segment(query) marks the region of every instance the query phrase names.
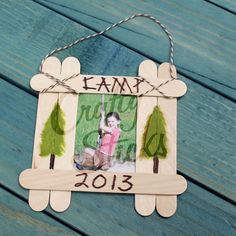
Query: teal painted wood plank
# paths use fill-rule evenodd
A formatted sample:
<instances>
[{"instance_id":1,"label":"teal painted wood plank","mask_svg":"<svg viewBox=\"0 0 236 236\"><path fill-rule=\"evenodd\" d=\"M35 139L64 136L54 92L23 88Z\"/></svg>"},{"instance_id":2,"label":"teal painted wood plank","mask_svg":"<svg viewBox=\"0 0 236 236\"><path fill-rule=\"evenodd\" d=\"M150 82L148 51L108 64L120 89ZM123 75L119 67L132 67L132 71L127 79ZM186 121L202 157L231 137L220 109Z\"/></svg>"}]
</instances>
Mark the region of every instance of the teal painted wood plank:
<instances>
[{"instance_id":1,"label":"teal painted wood plank","mask_svg":"<svg viewBox=\"0 0 236 236\"><path fill-rule=\"evenodd\" d=\"M97 31L101 31L111 24L138 12L151 14L159 19L169 30L173 36L175 44L175 62L179 71L192 79L201 83L222 94L235 100L236 98L236 84L234 78L236 71L235 60L231 59L236 57L236 27L235 23L236 17L230 13L207 2L195 0L190 1L186 0L153 1L140 1L136 0L131 2L123 0L114 1L104 0L96 0L91 3L85 0L79 2L75 0L66 1L60 0L34 0L43 4L84 25ZM158 61L166 61L168 57L168 41L165 34L159 29L157 25L146 19L135 19L135 20L105 34L117 42Z\"/></svg>"},{"instance_id":2,"label":"teal painted wood plank","mask_svg":"<svg viewBox=\"0 0 236 236\"><path fill-rule=\"evenodd\" d=\"M129 235L131 236L144 235L232 235L235 233L236 221L236 208L231 204L201 188L189 182L188 189L186 193L178 198L178 210L174 217L167 219L162 218L155 214L146 218L139 216L134 209L134 200L133 196L105 194L73 193L71 206L65 213L56 213L49 209L45 210L62 221L91 235ZM0 162L1 182L8 188L25 198L28 198L28 192L20 187L18 183L18 177L21 171L31 166L31 161L33 138L33 129L35 120L37 99L34 97L1 79L0 82L0 106L2 111L0 114L0 148L1 152L0 157ZM35 213L29 211L27 215L30 219ZM23 204L17 204L16 209L21 210ZM3 204L7 199L3 198ZM8 205L12 205L10 201Z\"/></svg>"},{"instance_id":3,"label":"teal painted wood plank","mask_svg":"<svg viewBox=\"0 0 236 236\"><path fill-rule=\"evenodd\" d=\"M232 188L235 184L235 173L236 165L234 157L234 142L236 131L235 104L232 102L182 76L179 77L188 84L189 90L186 96L180 99L178 107L178 169L184 173L219 193L235 201L236 199L236 188ZM2 28L6 32L5 36L0 38L1 49L5 50L3 42L8 40L3 38L9 36L8 41L10 46L5 46L7 49L4 55L7 60L0 60L2 70L1 73L19 86L20 85L25 89L29 88L29 81L31 76L37 72L38 65L42 57L50 50L66 42L71 41L71 37L77 38L80 35L86 35L92 32L85 28L33 2L27 0L27 8L18 1L8 2L8 9L0 17L11 22L8 27ZM146 58L104 37L101 37L96 39L86 42L80 46L65 52L63 56L71 55L76 56L81 60L82 68L82 73L103 74L136 75L139 63ZM14 133L8 133L6 130L3 135L5 139L14 138ZM12 118L17 125L22 116L16 116L12 113ZM34 127L32 122L32 126L27 128L31 138L35 135L33 133ZM20 113L25 113L31 116L36 110L36 105L31 112L24 110ZM0 103L4 107L4 103L8 96L15 96L15 94L6 96ZM33 144L29 144L27 153L31 153ZM7 108L3 108L3 115L5 115ZM23 25L18 30L19 21ZM21 139L12 142L17 144ZM14 104L10 104L10 108L14 108ZM6 4L4 7L0 9L6 9ZM40 33L37 32L40 27ZM4 127L8 127L5 123ZM28 156L29 160L32 156Z\"/></svg>"},{"instance_id":4,"label":"teal painted wood plank","mask_svg":"<svg viewBox=\"0 0 236 236\"><path fill-rule=\"evenodd\" d=\"M44 213L38 213L34 212L29 208L28 204L1 188L0 189L0 231L2 236L21 235L28 236L43 236L48 235L46 236L73 235L79 235L78 233L72 230L48 216Z\"/></svg>"},{"instance_id":5,"label":"teal painted wood plank","mask_svg":"<svg viewBox=\"0 0 236 236\"><path fill-rule=\"evenodd\" d=\"M236 12L236 4L235 0L209 0L209 2L213 3L220 7L222 7L222 8L231 12L235 14Z\"/></svg>"}]
</instances>

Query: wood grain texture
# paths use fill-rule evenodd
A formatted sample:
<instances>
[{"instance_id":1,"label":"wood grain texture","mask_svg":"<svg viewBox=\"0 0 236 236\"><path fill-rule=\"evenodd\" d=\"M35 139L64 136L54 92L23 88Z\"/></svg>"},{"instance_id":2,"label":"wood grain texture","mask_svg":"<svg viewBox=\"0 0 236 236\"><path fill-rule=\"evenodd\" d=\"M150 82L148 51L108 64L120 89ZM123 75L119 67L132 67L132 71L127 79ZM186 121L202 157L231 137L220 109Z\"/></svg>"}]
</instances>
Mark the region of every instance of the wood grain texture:
<instances>
[{"instance_id":1,"label":"wood grain texture","mask_svg":"<svg viewBox=\"0 0 236 236\"><path fill-rule=\"evenodd\" d=\"M58 93L51 94L41 93L38 97L37 115L36 120L35 127L34 144L33 149L32 164L32 168L39 169L49 169L50 161L50 156L43 158L40 155L41 151L40 150L40 145L42 142L42 133L44 126L47 121L49 116L58 100ZM40 211L44 210L47 206L49 202L50 196L50 191L46 190L47 191L37 190L29 190L29 204L32 209L36 211ZM52 74L54 76L58 77L60 73L61 65L60 61L56 58L52 57L46 60L42 68L43 72ZM54 64L54 67L51 67L52 60Z\"/></svg>"},{"instance_id":2,"label":"wood grain texture","mask_svg":"<svg viewBox=\"0 0 236 236\"><path fill-rule=\"evenodd\" d=\"M54 219L45 214L39 214L32 211L24 201L19 199L5 190L0 187L0 221L1 235L15 235L20 232L20 235L29 236L35 235L39 236L43 236L48 235L46 236L66 235L64 236L71 235L80 235L79 233L70 229L64 225L58 222Z\"/></svg>"},{"instance_id":3,"label":"wood grain texture","mask_svg":"<svg viewBox=\"0 0 236 236\"><path fill-rule=\"evenodd\" d=\"M191 1L186 0L150 1L140 1L136 0L131 3L124 0L115 1L103 0L95 0L92 5L88 1L83 0L79 3L75 0L68 1L58 0L35 0L38 2L57 11L79 23L97 31L101 31L111 24L136 13L148 13L158 18L167 28L173 36L175 44L175 61L178 71L192 79L232 99L236 100L236 87L234 77L236 71L235 60L231 59L236 57L236 45L235 41L236 33L235 16L232 14L206 1L193 0ZM147 19L134 19L134 20L122 26L107 33L107 36L128 47L160 62L166 61L168 54L168 41L166 36L159 27Z\"/></svg>"},{"instance_id":4,"label":"wood grain texture","mask_svg":"<svg viewBox=\"0 0 236 236\"><path fill-rule=\"evenodd\" d=\"M64 214L59 214L49 209L45 211L78 229L82 230L90 235L103 235L108 233L111 235L147 235L156 235L161 234L174 235L178 234L185 235L193 234L206 235L210 233L220 235L233 235L235 228L236 216L236 210L232 205L190 182L186 194L179 197L178 210L173 218L167 220L153 215L145 219L136 213L133 206L133 197L129 196L85 193L72 194L72 200L70 208ZM1 175L1 181L6 186L27 199L29 193L18 185L18 176L25 168L31 166L32 151L37 99L34 97L1 79L0 82L0 105L1 109L0 118L0 127L1 131L0 135L1 163L0 167ZM35 213L31 212L30 215Z\"/></svg>"},{"instance_id":5,"label":"wood grain texture","mask_svg":"<svg viewBox=\"0 0 236 236\"><path fill-rule=\"evenodd\" d=\"M29 169L22 172L19 178L19 182L21 186L27 189L53 190L91 192L118 193L131 194L135 193L142 194L178 195L184 192L187 187L187 182L183 176L179 175L159 175L140 173L124 173L116 172L90 171L64 170L65 169L57 170ZM61 205L63 205L63 199L61 199ZM114 174L116 180L114 182ZM59 204L59 202L55 204Z\"/></svg>"},{"instance_id":6,"label":"wood grain texture","mask_svg":"<svg viewBox=\"0 0 236 236\"><path fill-rule=\"evenodd\" d=\"M54 169L69 169L69 170L73 168L72 164L74 159L75 140L76 120L78 100L78 96L74 94L59 94L59 102L62 109L65 113L66 124L65 131L66 152L63 156L55 161ZM50 204L53 209L58 212L62 212L66 210L70 206L71 198L71 191L51 191L50 196ZM71 57L64 60L61 65L60 70L61 74L60 79L63 77L68 77L76 73L80 73L80 62L75 58Z\"/></svg>"},{"instance_id":7,"label":"wood grain texture","mask_svg":"<svg viewBox=\"0 0 236 236\"><path fill-rule=\"evenodd\" d=\"M175 98L170 99L159 97L157 102L159 107L162 112L165 119L166 125L168 153L166 158L162 160L160 158L159 165L159 174L165 174L163 175L172 174L177 174L177 116L178 118L177 109L177 99ZM177 209L177 196L156 196L156 208L159 214L164 217L168 217L173 216ZM169 80L170 76L169 65L166 63L164 63L159 66L158 71L158 79L162 79ZM174 69L174 76L177 77L176 67Z\"/></svg>"},{"instance_id":8,"label":"wood grain texture","mask_svg":"<svg viewBox=\"0 0 236 236\"><path fill-rule=\"evenodd\" d=\"M137 113L136 136L136 146L137 144L136 153L136 172L140 172L153 173L153 161L144 158L140 156L142 146L143 142L143 135L145 124L149 116L152 112L157 102L157 97L148 98L146 97L137 97ZM149 216L154 212L155 208L155 196L151 195L147 196L141 195L135 195L135 208L138 213L144 216ZM157 65L153 61L149 60L145 60L139 65L138 74L140 76L151 76L151 82L156 85L157 77Z\"/></svg>"},{"instance_id":9,"label":"wood grain texture","mask_svg":"<svg viewBox=\"0 0 236 236\"><path fill-rule=\"evenodd\" d=\"M187 84L188 90L187 94L178 101L178 169L182 172L219 193L235 201L236 199L236 188L232 188L235 184L235 173L236 167L234 155L235 146L234 141L236 134L236 121L235 114L236 108L235 104L216 93L180 75L178 79L182 80ZM0 45L1 49L0 58L1 74L3 74L5 79L28 91L30 78L38 72L38 67L42 58L51 50L58 47L66 44L81 36L90 34L91 31L35 3L28 1L24 1L28 5L13 1L0 1L0 25L3 33L0 39ZM110 74L137 75L138 64L146 58L104 37L100 37L90 41L85 42L79 46L62 53L63 58L69 55L79 57L81 64L83 74ZM18 104L17 95L8 93L0 102L2 109L1 116L8 114L5 119L11 117L12 122L22 121L21 115L14 115L14 103L7 105L12 109L7 109L4 104L11 98ZM30 117L34 119L36 107L36 103L27 111L28 100L24 100L25 105L19 113ZM21 139L14 136L14 132L9 133L5 130L8 125L4 123L2 134L6 139L12 138L14 140L11 146L14 150L13 144L17 146ZM26 143L27 147L26 157L31 160L32 155L32 143ZM33 138L34 122L24 126ZM31 166L29 164L25 164L24 169ZM3 148L4 152L9 149ZM26 131L22 133L24 137Z\"/></svg>"},{"instance_id":10,"label":"wood grain texture","mask_svg":"<svg viewBox=\"0 0 236 236\"><path fill-rule=\"evenodd\" d=\"M61 107L65 114L65 144L66 146L64 155L60 158L56 158L55 162L54 169L73 169L73 165L75 144L76 121L78 101L78 96L74 94L67 94L59 93L59 102ZM69 206L71 201L71 191L51 191L50 196L50 205L54 210L58 212L62 212L66 210ZM60 72L60 80L64 77L68 77L76 73L80 73L80 62L76 58L70 57L64 60L61 64L59 68ZM50 66L53 68L55 66L53 62Z\"/></svg>"}]
</instances>

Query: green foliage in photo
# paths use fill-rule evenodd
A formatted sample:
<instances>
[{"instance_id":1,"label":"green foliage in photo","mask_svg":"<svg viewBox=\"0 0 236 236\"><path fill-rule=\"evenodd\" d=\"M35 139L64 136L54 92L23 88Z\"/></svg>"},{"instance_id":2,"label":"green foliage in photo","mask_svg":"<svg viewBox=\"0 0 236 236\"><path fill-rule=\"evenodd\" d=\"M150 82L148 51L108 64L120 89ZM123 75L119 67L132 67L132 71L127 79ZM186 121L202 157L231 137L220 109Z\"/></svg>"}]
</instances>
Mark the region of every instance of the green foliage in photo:
<instances>
[{"instance_id":1,"label":"green foliage in photo","mask_svg":"<svg viewBox=\"0 0 236 236\"><path fill-rule=\"evenodd\" d=\"M105 114L108 114L110 112L118 112L121 119L120 127L121 133L115 152L115 157L123 161L135 161L136 143L136 97L132 96L106 95L104 95L104 106ZM79 154L86 147L90 147L96 149L97 145L99 124L100 120L100 115L102 104L101 100L103 95L84 94L80 94L78 103L77 120L75 150L75 154Z\"/></svg>"}]
</instances>

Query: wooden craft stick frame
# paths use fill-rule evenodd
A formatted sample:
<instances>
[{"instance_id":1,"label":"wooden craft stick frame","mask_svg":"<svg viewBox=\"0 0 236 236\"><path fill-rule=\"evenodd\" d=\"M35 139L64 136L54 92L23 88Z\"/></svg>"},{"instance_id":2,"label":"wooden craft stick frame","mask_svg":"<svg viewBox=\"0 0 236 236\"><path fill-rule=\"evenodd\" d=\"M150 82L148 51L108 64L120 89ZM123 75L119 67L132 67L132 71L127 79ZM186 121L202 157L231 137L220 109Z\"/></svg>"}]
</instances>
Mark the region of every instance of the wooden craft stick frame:
<instances>
[{"instance_id":1,"label":"wooden craft stick frame","mask_svg":"<svg viewBox=\"0 0 236 236\"><path fill-rule=\"evenodd\" d=\"M29 203L32 209L36 211L41 211L46 208L49 202L54 211L61 212L65 210L69 207L71 199L71 191L103 192L136 194L135 199L135 207L138 213L144 216L151 215L155 208L163 217L169 217L175 213L177 205L176 195L183 193L187 187L187 182L183 177L176 174L176 142L177 102L176 98L182 96L186 93L187 89L186 85L181 81L171 79L170 72L170 63L165 63L161 64L158 69L155 63L149 60L143 61L139 67L139 76L134 77L122 76L84 75L80 74L80 63L78 59L73 57L66 58L62 63L55 57L49 57L43 62L42 73L35 75L31 80L31 87L35 90L44 93L39 93L38 109L36 123L32 168L23 172L20 176L20 184L25 188L30 189L29 198ZM74 152L76 129L76 118L79 95L80 93L93 94L113 94L138 96L137 105L136 152L136 173L120 173L93 171L79 171L73 169ZM146 159L141 154L142 135L148 117L153 109L157 105L161 108L166 119L169 152L167 158L159 161L159 170L157 174L153 174L153 159ZM62 108L66 125L65 130L70 130L70 132L65 132L65 143L67 144L63 155L59 158L53 159L53 170L47 170L52 167L51 159L40 156L39 146L42 145L42 137L43 127L47 122L48 117L52 111L55 103L58 104L58 109ZM172 72L176 77L176 71L173 66ZM63 82L58 84L55 79ZM72 93L71 89L77 93Z\"/></svg>"}]
</instances>

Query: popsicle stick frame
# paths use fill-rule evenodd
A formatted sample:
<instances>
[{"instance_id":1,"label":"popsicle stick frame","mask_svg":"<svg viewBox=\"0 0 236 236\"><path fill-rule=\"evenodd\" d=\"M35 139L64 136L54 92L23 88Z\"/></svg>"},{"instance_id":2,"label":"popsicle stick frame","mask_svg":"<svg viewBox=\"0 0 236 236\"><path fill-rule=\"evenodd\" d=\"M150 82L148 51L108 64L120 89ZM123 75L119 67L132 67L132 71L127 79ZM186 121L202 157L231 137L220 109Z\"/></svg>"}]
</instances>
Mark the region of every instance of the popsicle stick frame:
<instances>
[{"instance_id":1,"label":"popsicle stick frame","mask_svg":"<svg viewBox=\"0 0 236 236\"><path fill-rule=\"evenodd\" d=\"M80 61L72 56L67 58L61 63L57 57L47 57L42 66L42 72L34 76L31 80L31 86L34 90L39 91L38 109L36 123L32 168L21 173L19 181L22 186L30 190L29 203L32 209L36 211L41 211L46 208L49 202L54 211L61 212L69 207L71 199L71 191L103 192L129 194L135 194L135 207L138 213L144 216L150 215L156 209L162 216L167 217L173 215L176 209L176 195L183 193L186 189L187 183L183 177L176 174L176 98L184 95L187 90L186 85L180 80L173 80L170 74L170 63L161 64L158 70L155 63L149 60L143 61L139 67L139 76L134 77L120 76L86 75L80 74ZM76 116L80 94L111 94L137 96L136 151L136 173L121 173L101 171L75 170L73 166L76 129ZM152 139L162 140L162 149L168 150L166 155L155 153L145 156L145 150L150 153L145 143L153 146ZM159 130L155 131L155 125L149 123L160 123L159 118L165 121L165 138L157 137ZM145 140L145 135L148 136L148 125L157 133ZM171 70L176 75L175 68Z\"/></svg>"},{"instance_id":2,"label":"popsicle stick frame","mask_svg":"<svg viewBox=\"0 0 236 236\"><path fill-rule=\"evenodd\" d=\"M184 95L187 90L186 85L181 81L177 80L176 71L173 58L174 54L172 37L164 25L152 15L138 13L111 25L104 30L81 38L63 47L51 51L42 61L39 74L35 75L31 80L31 87L39 93L38 107L35 133L32 168L22 172L19 179L21 185L30 190L29 197L29 204L34 211L41 211L46 208L49 203L55 211L62 212L69 207L71 199L71 191L101 192L135 194L135 208L140 215L149 216L155 209L164 217L169 217L174 214L177 208L177 195L183 193L187 187L187 182L183 177L176 174L176 164L177 102L176 98ZM81 42L98 36L136 17L145 17L159 25L168 38L170 45L170 63L163 63L157 68L156 64L149 60L143 61L139 67L139 76L134 77L122 76L84 75L80 74L80 63L78 59L73 57L68 57L61 63L53 54L67 49ZM118 167L111 172L113 154L121 133L119 126L121 120L119 114L113 111L108 113L105 118L104 99L106 95L118 95L118 97L131 96L137 97L136 135L135 142L132 147L136 145L135 153L136 163L136 174L129 171L123 172ZM83 126L89 126L89 124L79 123L77 119L77 110L83 100L81 94L97 94L101 94L102 99L97 144L97 148L84 148L82 154L78 153L79 145L77 138L81 136ZM128 142L133 135L129 134ZM129 112L126 116L134 113ZM132 159L132 164L134 168L134 163Z\"/></svg>"}]
</instances>

